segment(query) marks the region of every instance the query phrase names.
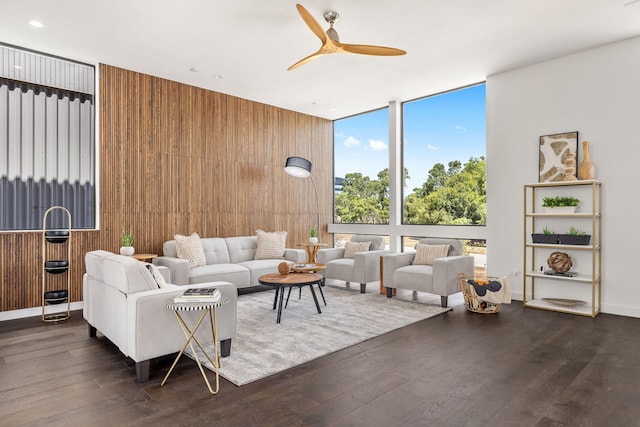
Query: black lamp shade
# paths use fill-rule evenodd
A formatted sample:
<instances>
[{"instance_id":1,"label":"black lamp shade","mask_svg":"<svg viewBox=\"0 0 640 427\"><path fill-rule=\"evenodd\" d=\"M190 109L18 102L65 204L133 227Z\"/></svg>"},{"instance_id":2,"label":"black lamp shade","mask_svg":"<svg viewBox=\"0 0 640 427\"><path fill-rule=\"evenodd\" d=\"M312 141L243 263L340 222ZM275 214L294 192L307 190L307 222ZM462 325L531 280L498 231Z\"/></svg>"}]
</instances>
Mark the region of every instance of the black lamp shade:
<instances>
[{"instance_id":1,"label":"black lamp shade","mask_svg":"<svg viewBox=\"0 0 640 427\"><path fill-rule=\"evenodd\" d=\"M289 157L286 161L285 168L285 172L293 176L301 178L308 178L311 174L312 163L308 160L300 157Z\"/></svg>"}]
</instances>

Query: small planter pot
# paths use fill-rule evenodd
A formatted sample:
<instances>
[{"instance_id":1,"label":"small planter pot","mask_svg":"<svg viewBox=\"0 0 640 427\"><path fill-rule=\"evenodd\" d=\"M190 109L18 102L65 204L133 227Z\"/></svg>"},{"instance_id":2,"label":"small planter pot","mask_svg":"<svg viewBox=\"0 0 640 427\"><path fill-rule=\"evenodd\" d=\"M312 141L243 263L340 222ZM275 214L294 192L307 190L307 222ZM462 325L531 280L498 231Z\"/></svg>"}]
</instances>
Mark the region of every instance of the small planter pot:
<instances>
[{"instance_id":1,"label":"small planter pot","mask_svg":"<svg viewBox=\"0 0 640 427\"><path fill-rule=\"evenodd\" d=\"M544 244L557 244L558 242L558 236L559 235L555 234L554 234L532 233L532 241L533 243Z\"/></svg>"},{"instance_id":2,"label":"small planter pot","mask_svg":"<svg viewBox=\"0 0 640 427\"><path fill-rule=\"evenodd\" d=\"M126 256L132 256L135 254L135 250L133 246L122 246L120 249L120 254Z\"/></svg>"},{"instance_id":3,"label":"small planter pot","mask_svg":"<svg viewBox=\"0 0 640 427\"><path fill-rule=\"evenodd\" d=\"M563 234L558 235L558 240L560 244L569 245L589 245L590 241L590 235L579 235Z\"/></svg>"},{"instance_id":4,"label":"small planter pot","mask_svg":"<svg viewBox=\"0 0 640 427\"><path fill-rule=\"evenodd\" d=\"M560 206L556 207L544 207L545 213L554 214L566 214L575 213L577 208L576 206Z\"/></svg>"},{"instance_id":5,"label":"small planter pot","mask_svg":"<svg viewBox=\"0 0 640 427\"><path fill-rule=\"evenodd\" d=\"M317 244L318 242L318 238L316 237L310 237L309 239L309 243L312 244Z\"/></svg>"}]
</instances>

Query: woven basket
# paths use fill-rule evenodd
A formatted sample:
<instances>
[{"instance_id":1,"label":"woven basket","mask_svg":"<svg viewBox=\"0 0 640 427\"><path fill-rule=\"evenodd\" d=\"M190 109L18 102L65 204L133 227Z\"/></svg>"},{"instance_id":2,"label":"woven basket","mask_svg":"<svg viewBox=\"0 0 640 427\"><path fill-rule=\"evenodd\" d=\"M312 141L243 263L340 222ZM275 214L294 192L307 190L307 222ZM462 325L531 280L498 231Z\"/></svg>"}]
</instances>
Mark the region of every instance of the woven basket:
<instances>
[{"instance_id":1,"label":"woven basket","mask_svg":"<svg viewBox=\"0 0 640 427\"><path fill-rule=\"evenodd\" d=\"M466 281L470 279L475 280L498 280L498 278L485 276L480 277L466 276L459 274L458 277L460 288L463 294L465 306L466 306L467 310L478 313L487 314L492 314L500 312L500 305L480 300L477 295L473 286Z\"/></svg>"}]
</instances>

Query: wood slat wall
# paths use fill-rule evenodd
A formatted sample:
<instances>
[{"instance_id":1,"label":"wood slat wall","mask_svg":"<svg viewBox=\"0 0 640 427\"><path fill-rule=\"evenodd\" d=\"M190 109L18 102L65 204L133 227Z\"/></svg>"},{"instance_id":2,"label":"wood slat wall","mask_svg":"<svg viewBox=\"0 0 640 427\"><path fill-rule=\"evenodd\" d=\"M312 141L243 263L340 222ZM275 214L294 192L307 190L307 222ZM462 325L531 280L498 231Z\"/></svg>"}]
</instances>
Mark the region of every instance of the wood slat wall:
<instances>
[{"instance_id":1,"label":"wood slat wall","mask_svg":"<svg viewBox=\"0 0 640 427\"><path fill-rule=\"evenodd\" d=\"M321 242L330 243L325 227L332 217L332 122L322 119L106 65L100 65L99 195L100 228L96 231L73 231L71 241L72 302L82 300L82 275L84 271L84 253L97 248L118 252L121 227L133 227L136 253L161 253L163 243L175 234L197 232L203 237L251 235L259 228L268 231L287 230L289 248L308 239L308 230L316 221L316 200L310 180L295 178L284 173L284 163L288 156L300 156L311 160L321 203ZM0 277L0 310L5 311L39 306L41 295L42 232L18 233L0 233L0 257L2 273ZM63 275L47 282L56 290Z\"/></svg>"}]
</instances>

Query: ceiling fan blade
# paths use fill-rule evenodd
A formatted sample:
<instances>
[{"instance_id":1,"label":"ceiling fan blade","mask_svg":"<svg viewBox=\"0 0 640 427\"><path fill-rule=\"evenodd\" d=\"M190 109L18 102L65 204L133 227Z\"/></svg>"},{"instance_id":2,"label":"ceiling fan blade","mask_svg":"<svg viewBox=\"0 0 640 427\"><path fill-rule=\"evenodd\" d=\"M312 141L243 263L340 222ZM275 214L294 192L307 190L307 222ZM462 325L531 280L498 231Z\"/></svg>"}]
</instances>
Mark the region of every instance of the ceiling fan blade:
<instances>
[{"instance_id":1,"label":"ceiling fan blade","mask_svg":"<svg viewBox=\"0 0 640 427\"><path fill-rule=\"evenodd\" d=\"M301 66L310 62L323 54L319 51L312 54L310 55L297 62L288 68L287 70L290 71Z\"/></svg>"},{"instance_id":2,"label":"ceiling fan blade","mask_svg":"<svg viewBox=\"0 0 640 427\"><path fill-rule=\"evenodd\" d=\"M366 45L348 44L341 44L340 46L341 50L351 53L369 55L388 56L392 56L405 55L406 51L399 49L387 47Z\"/></svg>"},{"instance_id":3,"label":"ceiling fan blade","mask_svg":"<svg viewBox=\"0 0 640 427\"><path fill-rule=\"evenodd\" d=\"M301 5L296 3L296 7L300 15L304 21L307 25L318 38L322 41L323 45L325 44L328 38L324 30L318 21L314 19L307 9L306 9Z\"/></svg>"}]
</instances>

